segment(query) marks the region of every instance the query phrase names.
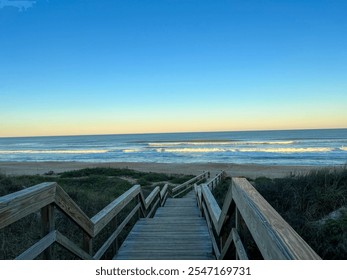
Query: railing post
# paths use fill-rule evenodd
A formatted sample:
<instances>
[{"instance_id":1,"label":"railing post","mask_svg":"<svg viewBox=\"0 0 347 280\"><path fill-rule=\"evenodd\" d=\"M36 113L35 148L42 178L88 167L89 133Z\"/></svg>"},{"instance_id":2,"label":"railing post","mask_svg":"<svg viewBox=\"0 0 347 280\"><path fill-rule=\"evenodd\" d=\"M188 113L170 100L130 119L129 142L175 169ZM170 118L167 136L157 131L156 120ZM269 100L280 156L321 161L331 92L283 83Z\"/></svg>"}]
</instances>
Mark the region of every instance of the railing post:
<instances>
[{"instance_id":1,"label":"railing post","mask_svg":"<svg viewBox=\"0 0 347 280\"><path fill-rule=\"evenodd\" d=\"M146 217L146 210L141 200L140 195L141 194L137 195L137 203L141 204L140 205L140 207L138 211L138 220L143 217L143 218Z\"/></svg>"},{"instance_id":2,"label":"railing post","mask_svg":"<svg viewBox=\"0 0 347 280\"><path fill-rule=\"evenodd\" d=\"M115 255L118 251L119 247L119 241L118 234L115 241ZM118 214L115 218L115 228L119 227L118 226Z\"/></svg>"},{"instance_id":3,"label":"railing post","mask_svg":"<svg viewBox=\"0 0 347 280\"><path fill-rule=\"evenodd\" d=\"M241 215L236 205L235 206L235 228L237 232L237 234L238 232L240 236L241 234ZM237 261L239 258L236 248L236 246L234 246L235 248L235 257Z\"/></svg>"},{"instance_id":4,"label":"railing post","mask_svg":"<svg viewBox=\"0 0 347 280\"><path fill-rule=\"evenodd\" d=\"M41 231L42 237L46 236L49 233L55 229L54 207L54 205L53 204L49 204L41 209ZM52 259L52 247L48 247L43 253L43 255L44 259L48 259L48 260Z\"/></svg>"},{"instance_id":5,"label":"railing post","mask_svg":"<svg viewBox=\"0 0 347 280\"><path fill-rule=\"evenodd\" d=\"M93 256L93 251L92 240L93 240L91 236L85 232L83 234L83 247L84 251L85 251L91 256Z\"/></svg>"}]
</instances>

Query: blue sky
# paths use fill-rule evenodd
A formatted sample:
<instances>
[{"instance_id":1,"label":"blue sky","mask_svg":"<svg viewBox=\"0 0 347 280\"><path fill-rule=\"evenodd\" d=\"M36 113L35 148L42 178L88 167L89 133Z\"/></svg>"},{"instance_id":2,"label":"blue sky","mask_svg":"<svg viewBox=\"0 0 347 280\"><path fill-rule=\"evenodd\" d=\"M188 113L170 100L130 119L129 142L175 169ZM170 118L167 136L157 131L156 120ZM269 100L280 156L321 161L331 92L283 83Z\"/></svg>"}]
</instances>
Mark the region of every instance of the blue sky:
<instances>
[{"instance_id":1,"label":"blue sky","mask_svg":"<svg viewBox=\"0 0 347 280\"><path fill-rule=\"evenodd\" d=\"M22 1L0 0L0 136L96 134L190 131L208 131L347 127L347 1L339 0L274 1L264 0L147 0L110 0L102 1L90 0L78 1L52 0Z\"/></svg>"}]
</instances>

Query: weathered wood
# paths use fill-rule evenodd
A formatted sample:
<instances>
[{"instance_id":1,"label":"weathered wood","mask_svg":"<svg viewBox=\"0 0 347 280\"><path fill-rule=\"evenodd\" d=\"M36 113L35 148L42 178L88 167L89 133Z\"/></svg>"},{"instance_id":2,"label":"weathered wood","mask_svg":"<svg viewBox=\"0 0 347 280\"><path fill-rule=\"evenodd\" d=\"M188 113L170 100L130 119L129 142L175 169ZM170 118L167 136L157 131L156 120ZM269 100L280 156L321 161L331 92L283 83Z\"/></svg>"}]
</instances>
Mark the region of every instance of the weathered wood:
<instances>
[{"instance_id":1,"label":"weathered wood","mask_svg":"<svg viewBox=\"0 0 347 280\"><path fill-rule=\"evenodd\" d=\"M178 252L174 254L171 252L163 251L165 252L154 252L148 251L146 252L122 253L118 255L116 255L114 259L119 260L213 260L216 258L210 253L192 252L188 255L186 251L180 252Z\"/></svg>"},{"instance_id":2,"label":"weathered wood","mask_svg":"<svg viewBox=\"0 0 347 280\"><path fill-rule=\"evenodd\" d=\"M145 200L145 206L147 210L151 204L156 197L160 194L160 187L157 186L148 196Z\"/></svg>"},{"instance_id":3,"label":"weathered wood","mask_svg":"<svg viewBox=\"0 0 347 280\"><path fill-rule=\"evenodd\" d=\"M117 259L212 259L212 244L208 229L206 222L199 216L199 212L194 197L188 197L177 199L168 199L165 207L160 207L153 218L140 219L135 225L118 251L115 257Z\"/></svg>"},{"instance_id":4,"label":"weathered wood","mask_svg":"<svg viewBox=\"0 0 347 280\"><path fill-rule=\"evenodd\" d=\"M175 187L175 188L172 189L173 194L174 193L182 189L195 182L196 181L206 178L206 177L208 174L208 172L205 172L191 179L180 185Z\"/></svg>"},{"instance_id":5,"label":"weathered wood","mask_svg":"<svg viewBox=\"0 0 347 280\"><path fill-rule=\"evenodd\" d=\"M50 182L48 183L42 183L24 190L20 191L0 197L0 229L5 227L32 213L38 211L42 208L54 202L55 197L55 193L57 184Z\"/></svg>"},{"instance_id":6,"label":"weathered wood","mask_svg":"<svg viewBox=\"0 0 347 280\"><path fill-rule=\"evenodd\" d=\"M218 174L208 182L205 184L211 189L209 190L213 190L219 183L222 179L224 175L224 171L222 171L222 172Z\"/></svg>"},{"instance_id":7,"label":"weathered wood","mask_svg":"<svg viewBox=\"0 0 347 280\"><path fill-rule=\"evenodd\" d=\"M93 239L89 234L84 232L83 235L83 246L82 246L84 251L88 253L89 255L93 255Z\"/></svg>"},{"instance_id":8,"label":"weathered wood","mask_svg":"<svg viewBox=\"0 0 347 280\"><path fill-rule=\"evenodd\" d=\"M225 222L228 215L230 215L229 211L231 206L232 205L233 205L232 189L233 188L229 187L224 200L223 205L218 221L218 225L216 229L217 234L220 235L222 228Z\"/></svg>"},{"instance_id":9,"label":"weathered wood","mask_svg":"<svg viewBox=\"0 0 347 280\"><path fill-rule=\"evenodd\" d=\"M248 257L245 249L243 245L239 235L236 229L234 227L231 231L234 242L234 244L236 248L236 259L243 260L248 260Z\"/></svg>"},{"instance_id":10,"label":"weathered wood","mask_svg":"<svg viewBox=\"0 0 347 280\"><path fill-rule=\"evenodd\" d=\"M161 204L161 206L164 206L165 203L168 195L168 187L169 185L167 184L166 183L160 192Z\"/></svg>"},{"instance_id":11,"label":"weathered wood","mask_svg":"<svg viewBox=\"0 0 347 280\"><path fill-rule=\"evenodd\" d=\"M221 210L218 204L207 185L202 185L202 193L209 213L213 224L214 226L214 228L218 229L219 220L221 212Z\"/></svg>"},{"instance_id":12,"label":"weathered wood","mask_svg":"<svg viewBox=\"0 0 347 280\"><path fill-rule=\"evenodd\" d=\"M157 207L160 202L160 198L158 197L156 202L155 202L151 208L150 212L147 214L147 218L153 217L152 216L155 211L156 211Z\"/></svg>"},{"instance_id":13,"label":"weathered wood","mask_svg":"<svg viewBox=\"0 0 347 280\"><path fill-rule=\"evenodd\" d=\"M41 233L42 237L46 236L48 234L53 231L54 231L55 227L54 208L54 207L53 203L48 205L41 209ZM50 245L44 252L44 259L52 259L52 248Z\"/></svg>"},{"instance_id":14,"label":"weathered wood","mask_svg":"<svg viewBox=\"0 0 347 280\"><path fill-rule=\"evenodd\" d=\"M80 208L63 189L59 186L57 186L56 190L55 203L61 210L67 214L70 219L71 219L80 227L87 233L91 236L93 236L93 224L90 220L89 218Z\"/></svg>"},{"instance_id":15,"label":"weathered wood","mask_svg":"<svg viewBox=\"0 0 347 280\"><path fill-rule=\"evenodd\" d=\"M230 231L227 239L225 242L224 246L223 246L220 254L218 258L220 260L224 259L226 254L227 254L232 243L233 239L232 231Z\"/></svg>"},{"instance_id":16,"label":"weathered wood","mask_svg":"<svg viewBox=\"0 0 347 280\"><path fill-rule=\"evenodd\" d=\"M137 204L134 208L123 221L111 235L97 252L94 256L93 258L98 260L99 259L102 257L110 246L119 235L124 228L134 216L137 212L140 207L140 204Z\"/></svg>"},{"instance_id":17,"label":"weathered wood","mask_svg":"<svg viewBox=\"0 0 347 280\"><path fill-rule=\"evenodd\" d=\"M202 207L204 212L204 216L205 216L208 228L209 233L211 238L214 252L217 259L218 259L220 255L220 251L219 249L213 233L212 224L210 220L210 216L209 215L206 207L204 202L203 201Z\"/></svg>"},{"instance_id":18,"label":"weathered wood","mask_svg":"<svg viewBox=\"0 0 347 280\"><path fill-rule=\"evenodd\" d=\"M18 260L32 260L34 259L52 245L56 240L56 231L52 231L32 246L29 248L24 252L15 258Z\"/></svg>"},{"instance_id":19,"label":"weathered wood","mask_svg":"<svg viewBox=\"0 0 347 280\"><path fill-rule=\"evenodd\" d=\"M265 259L321 259L313 250L294 230L272 207L254 188L246 179L240 178L232 178L232 187L233 197L236 204L261 253Z\"/></svg>"},{"instance_id":20,"label":"weathered wood","mask_svg":"<svg viewBox=\"0 0 347 280\"><path fill-rule=\"evenodd\" d=\"M127 204L141 192L141 189L139 185L136 185L130 189L108 205L92 218L91 220L94 225L94 231L93 236L95 236L114 218Z\"/></svg>"},{"instance_id":21,"label":"weathered wood","mask_svg":"<svg viewBox=\"0 0 347 280\"><path fill-rule=\"evenodd\" d=\"M70 251L70 252L79 257L83 260L89 260L93 259L91 256L79 247L73 242L58 231L56 231L56 242L58 243L66 249Z\"/></svg>"}]
</instances>

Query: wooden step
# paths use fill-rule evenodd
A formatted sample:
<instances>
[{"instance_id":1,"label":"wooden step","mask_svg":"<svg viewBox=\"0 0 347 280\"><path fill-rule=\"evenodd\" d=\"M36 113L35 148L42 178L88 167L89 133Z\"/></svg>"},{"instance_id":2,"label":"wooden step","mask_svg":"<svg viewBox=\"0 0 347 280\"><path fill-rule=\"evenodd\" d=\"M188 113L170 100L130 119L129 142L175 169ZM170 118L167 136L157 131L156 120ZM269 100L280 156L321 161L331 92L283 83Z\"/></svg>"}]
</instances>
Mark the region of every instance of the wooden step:
<instances>
[{"instance_id":1,"label":"wooden step","mask_svg":"<svg viewBox=\"0 0 347 280\"><path fill-rule=\"evenodd\" d=\"M195 196L189 195L189 197L174 199L167 199L165 206L158 208L153 218L145 218L138 221L133 228L122 245L114 259L145 260L172 260L176 259L189 260L214 259L212 252L212 242L207 228L206 220L202 218L196 202Z\"/></svg>"}]
</instances>

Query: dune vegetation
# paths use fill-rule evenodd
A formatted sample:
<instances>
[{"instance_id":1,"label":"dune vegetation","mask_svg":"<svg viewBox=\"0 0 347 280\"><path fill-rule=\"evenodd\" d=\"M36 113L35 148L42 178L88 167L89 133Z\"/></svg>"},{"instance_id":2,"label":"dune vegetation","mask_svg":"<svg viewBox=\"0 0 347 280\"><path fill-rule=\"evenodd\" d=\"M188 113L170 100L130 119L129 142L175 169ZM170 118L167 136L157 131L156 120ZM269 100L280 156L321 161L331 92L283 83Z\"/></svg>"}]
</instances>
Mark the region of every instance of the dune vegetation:
<instances>
[{"instance_id":1,"label":"dune vegetation","mask_svg":"<svg viewBox=\"0 0 347 280\"><path fill-rule=\"evenodd\" d=\"M187 175L169 175L158 173L148 173L125 169L103 168L89 168L79 170L66 172L59 174L50 173L44 176L37 175L33 176L10 176L0 175L0 196L19 191L37 184L44 182L57 182L68 194L74 201L90 218L96 214L112 201L136 184L140 184L143 188L145 196L156 186L162 186L167 183L173 186L184 182L194 177ZM41 238L41 229L39 213L34 213L0 230L0 259L13 259ZM57 211L56 216L56 227L64 234L73 240L78 244L83 238L81 230L62 213ZM75 257L65 250L63 250L57 246L54 251L54 259L73 259ZM94 245L97 249L104 242L111 232L113 228L107 228L95 240ZM124 214L130 209L124 209ZM109 258L113 256L105 255Z\"/></svg>"},{"instance_id":2,"label":"dune vegetation","mask_svg":"<svg viewBox=\"0 0 347 280\"><path fill-rule=\"evenodd\" d=\"M340 168L338 169L318 169L307 174L298 174L283 178L271 179L264 177L257 178L253 181L249 180L260 193L317 253L322 259L347 259L347 168ZM226 191L230 184L230 178L221 183L219 187L214 190L214 194L219 204L222 205ZM260 254L257 250L256 246L252 240L247 238L245 241L247 251L254 258L261 258Z\"/></svg>"}]
</instances>

